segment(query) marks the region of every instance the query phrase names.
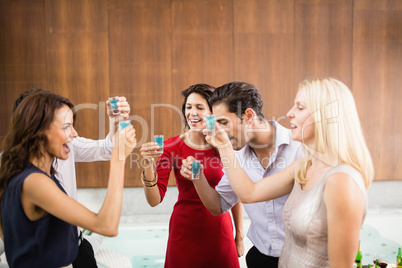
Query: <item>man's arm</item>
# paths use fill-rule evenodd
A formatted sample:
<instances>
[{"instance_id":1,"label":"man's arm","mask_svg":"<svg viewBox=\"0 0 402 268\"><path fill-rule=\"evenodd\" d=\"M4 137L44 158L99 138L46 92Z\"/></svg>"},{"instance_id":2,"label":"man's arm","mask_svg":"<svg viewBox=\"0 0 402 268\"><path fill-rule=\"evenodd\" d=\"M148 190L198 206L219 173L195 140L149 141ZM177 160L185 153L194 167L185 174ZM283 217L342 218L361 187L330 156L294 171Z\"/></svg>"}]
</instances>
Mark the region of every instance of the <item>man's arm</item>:
<instances>
[{"instance_id":1,"label":"man's arm","mask_svg":"<svg viewBox=\"0 0 402 268\"><path fill-rule=\"evenodd\" d=\"M236 195L242 203L255 203L274 199L290 193L293 187L294 181L294 171L295 161L284 170L263 179L255 183L250 178L240 165L230 142L228 135L218 124L214 132L206 130L204 130L204 134L206 134L206 141L216 148L218 149L221 159L225 159L224 168L231 186Z\"/></svg>"},{"instance_id":2,"label":"man's arm","mask_svg":"<svg viewBox=\"0 0 402 268\"><path fill-rule=\"evenodd\" d=\"M194 185L199 196L205 207L210 211L212 215L216 216L222 214L222 212L220 204L220 197L218 193L215 189L210 186L203 173L204 172L200 172L201 174L200 179L198 180L193 180Z\"/></svg>"},{"instance_id":3,"label":"man's arm","mask_svg":"<svg viewBox=\"0 0 402 268\"><path fill-rule=\"evenodd\" d=\"M237 197L231 188L225 173L222 177L219 183L215 188L211 187L204 175L203 171L203 167L201 164L200 175L199 180L192 180L191 169L192 169L191 164L194 159L191 155L188 158L183 160L182 165L180 172L183 177L187 179L192 181L201 200L206 208L210 211L212 215L216 216L226 212L230 210L234 205L238 203L238 199Z\"/></svg>"},{"instance_id":4,"label":"man's arm","mask_svg":"<svg viewBox=\"0 0 402 268\"><path fill-rule=\"evenodd\" d=\"M112 144L108 135L105 139L96 140L88 139L82 137L78 137L74 138L72 142L70 143L73 147L74 157L75 162L85 162L102 161L106 161L110 160L112 149Z\"/></svg>"},{"instance_id":5,"label":"man's arm","mask_svg":"<svg viewBox=\"0 0 402 268\"><path fill-rule=\"evenodd\" d=\"M235 230L235 241L238 257L240 257L244 255L245 248L244 245L243 219L243 205L239 202L234 206L232 208L232 214Z\"/></svg>"},{"instance_id":6,"label":"man's arm","mask_svg":"<svg viewBox=\"0 0 402 268\"><path fill-rule=\"evenodd\" d=\"M69 145L71 150L69 154L69 158L65 160L58 159L57 164L55 167L57 171L56 177L63 182L63 186L66 191L68 195L77 200L77 188L76 177L75 162L109 161L111 158L112 147L113 147L109 138L104 139L100 140L95 140L87 139L80 137L76 137Z\"/></svg>"}]
</instances>

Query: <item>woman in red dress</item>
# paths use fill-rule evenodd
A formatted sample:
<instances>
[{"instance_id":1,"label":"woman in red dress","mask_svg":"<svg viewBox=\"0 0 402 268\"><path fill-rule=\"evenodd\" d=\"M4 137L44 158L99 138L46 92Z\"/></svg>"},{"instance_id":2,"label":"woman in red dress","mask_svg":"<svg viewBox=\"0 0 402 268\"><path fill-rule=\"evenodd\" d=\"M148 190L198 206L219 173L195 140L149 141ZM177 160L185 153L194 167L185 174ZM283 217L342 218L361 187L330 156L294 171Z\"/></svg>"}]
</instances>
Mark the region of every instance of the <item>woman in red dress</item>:
<instances>
[{"instance_id":1,"label":"woman in red dress","mask_svg":"<svg viewBox=\"0 0 402 268\"><path fill-rule=\"evenodd\" d=\"M158 145L154 142L144 144L141 149L141 153L148 164L142 174L141 178L144 185L144 190L148 203L153 207L162 202L166 192L170 173L173 168L179 194L178 200L174 206L169 225L169 234L165 262L165 268L234 268L239 267L238 256L242 255L244 251L242 225L242 209L241 204L237 204L232 210L236 229L236 243L233 234L233 228L230 214L226 213L218 216L213 216L204 206L198 195L192 182L184 178L180 173L183 159L192 156L199 160L204 167L203 171L209 183L213 188L217 185L223 175L222 166L218 152L207 143L202 131L206 115L210 115L212 110L207 100L214 87L204 84L197 84L190 87L182 93L185 98L182 109L188 131L181 135L170 138L164 142L162 155L156 152ZM158 157L156 167L153 160Z\"/></svg>"}]
</instances>

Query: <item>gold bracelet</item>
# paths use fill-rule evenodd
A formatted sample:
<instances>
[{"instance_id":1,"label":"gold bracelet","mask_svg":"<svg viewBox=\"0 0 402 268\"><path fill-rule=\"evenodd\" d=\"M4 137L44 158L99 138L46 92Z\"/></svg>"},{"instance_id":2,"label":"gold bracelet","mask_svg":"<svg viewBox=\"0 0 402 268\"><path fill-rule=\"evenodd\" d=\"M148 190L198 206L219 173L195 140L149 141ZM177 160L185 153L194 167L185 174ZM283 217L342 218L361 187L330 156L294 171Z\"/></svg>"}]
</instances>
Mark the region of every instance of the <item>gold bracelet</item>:
<instances>
[{"instance_id":1,"label":"gold bracelet","mask_svg":"<svg viewBox=\"0 0 402 268\"><path fill-rule=\"evenodd\" d=\"M143 172L141 174L141 180L144 186L148 187L152 187L156 186L158 177L156 172L152 172L154 173L154 179L152 180L147 180L145 177L145 170L143 170ZM155 183L151 185L148 183L152 183L155 182Z\"/></svg>"}]
</instances>

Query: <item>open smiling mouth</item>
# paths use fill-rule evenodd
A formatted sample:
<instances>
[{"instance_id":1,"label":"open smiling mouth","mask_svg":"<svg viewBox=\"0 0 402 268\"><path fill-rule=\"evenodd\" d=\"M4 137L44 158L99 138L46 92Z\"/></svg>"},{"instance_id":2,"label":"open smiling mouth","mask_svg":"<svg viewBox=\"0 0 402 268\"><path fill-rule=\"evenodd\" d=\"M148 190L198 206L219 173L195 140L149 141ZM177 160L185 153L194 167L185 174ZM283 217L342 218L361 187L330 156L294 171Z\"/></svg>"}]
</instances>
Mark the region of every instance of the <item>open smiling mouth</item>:
<instances>
[{"instance_id":1,"label":"open smiling mouth","mask_svg":"<svg viewBox=\"0 0 402 268\"><path fill-rule=\"evenodd\" d=\"M192 124L196 124L202 121L199 119L190 119L190 123Z\"/></svg>"},{"instance_id":2,"label":"open smiling mouth","mask_svg":"<svg viewBox=\"0 0 402 268\"><path fill-rule=\"evenodd\" d=\"M69 146L67 144L63 144L63 147L66 153L68 154L70 151Z\"/></svg>"}]
</instances>

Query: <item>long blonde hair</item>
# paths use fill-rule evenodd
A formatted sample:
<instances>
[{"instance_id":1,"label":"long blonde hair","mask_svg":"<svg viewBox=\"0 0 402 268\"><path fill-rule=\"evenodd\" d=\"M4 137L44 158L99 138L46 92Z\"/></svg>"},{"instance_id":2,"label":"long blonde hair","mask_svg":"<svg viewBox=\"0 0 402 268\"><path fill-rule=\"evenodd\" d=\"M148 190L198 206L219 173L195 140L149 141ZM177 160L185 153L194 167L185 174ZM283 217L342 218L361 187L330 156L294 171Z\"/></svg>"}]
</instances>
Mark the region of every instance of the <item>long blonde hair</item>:
<instances>
[{"instance_id":1,"label":"long blonde hair","mask_svg":"<svg viewBox=\"0 0 402 268\"><path fill-rule=\"evenodd\" d=\"M326 78L322 79L304 80L299 85L299 90L304 90L307 100L307 107L313 118L314 122L314 141L315 139L314 149L318 154L322 153L333 156L337 156L339 163L348 164L357 170L362 174L366 188L369 188L374 176L374 172L372 160L364 138L356 108L355 102L351 92L345 84L340 81L333 78ZM299 183L303 185L307 182L306 173L312 162L313 155L307 151L303 149L303 157L296 171L296 177ZM307 145L303 144L304 149Z\"/></svg>"}]
</instances>

